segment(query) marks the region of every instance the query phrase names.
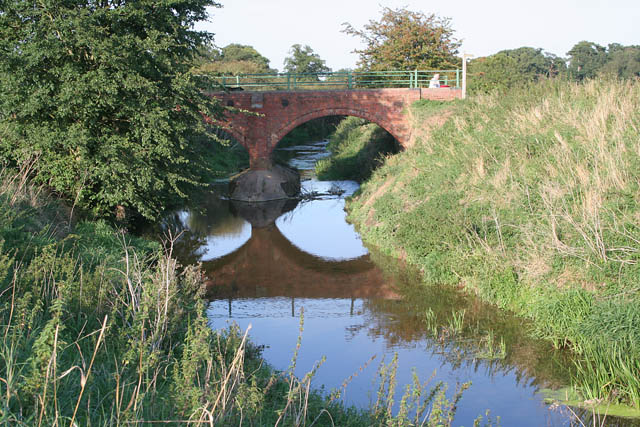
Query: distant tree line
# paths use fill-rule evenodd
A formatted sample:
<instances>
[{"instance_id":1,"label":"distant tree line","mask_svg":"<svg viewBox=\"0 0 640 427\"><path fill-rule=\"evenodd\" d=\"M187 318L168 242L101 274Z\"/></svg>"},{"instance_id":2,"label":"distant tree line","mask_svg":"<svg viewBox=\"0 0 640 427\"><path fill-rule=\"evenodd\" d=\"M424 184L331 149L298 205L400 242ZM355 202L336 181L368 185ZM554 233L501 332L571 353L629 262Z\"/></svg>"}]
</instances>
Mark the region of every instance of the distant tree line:
<instances>
[{"instance_id":1,"label":"distant tree line","mask_svg":"<svg viewBox=\"0 0 640 427\"><path fill-rule=\"evenodd\" d=\"M580 41L568 51L566 58L545 52L542 48L524 47L506 50L470 61L468 87L471 92L488 92L494 90L502 90L546 78L560 77L575 81L580 81L602 75L624 78L640 78L640 46L625 46L615 43L604 46L588 41ZM415 70L455 69L461 67L459 52L461 42L456 37L449 18L443 18L436 15L410 11L404 8L394 9L383 7L380 20L370 20L361 30L348 23L344 24L343 32L361 39L363 47L355 51L359 56L356 71ZM268 67L269 61L252 47L233 44L203 56L202 71L235 74L277 71ZM290 51L290 56L285 59L285 72L314 73L332 71L320 57L307 45L294 44Z\"/></svg>"},{"instance_id":2,"label":"distant tree line","mask_svg":"<svg viewBox=\"0 0 640 427\"><path fill-rule=\"evenodd\" d=\"M587 41L580 41L567 54L568 58L562 58L546 52L539 48L525 47L501 51L493 55L472 60L469 66L470 75L469 80L469 90L477 92L487 92L491 90L503 90L517 85L536 81L542 78L564 77L570 80L580 81L598 76L609 76L621 78L640 78L640 46L624 46L616 43L610 44L606 47Z\"/></svg>"},{"instance_id":3,"label":"distant tree line","mask_svg":"<svg viewBox=\"0 0 640 427\"><path fill-rule=\"evenodd\" d=\"M202 48L199 53L199 59L192 71L197 74L226 75L231 75L265 73L278 73L277 69L270 67L270 61L251 46L233 43L221 48L216 47L210 44ZM284 71L290 73L316 73L331 72L325 61L308 45L294 44L290 49L290 55L284 60Z\"/></svg>"}]
</instances>

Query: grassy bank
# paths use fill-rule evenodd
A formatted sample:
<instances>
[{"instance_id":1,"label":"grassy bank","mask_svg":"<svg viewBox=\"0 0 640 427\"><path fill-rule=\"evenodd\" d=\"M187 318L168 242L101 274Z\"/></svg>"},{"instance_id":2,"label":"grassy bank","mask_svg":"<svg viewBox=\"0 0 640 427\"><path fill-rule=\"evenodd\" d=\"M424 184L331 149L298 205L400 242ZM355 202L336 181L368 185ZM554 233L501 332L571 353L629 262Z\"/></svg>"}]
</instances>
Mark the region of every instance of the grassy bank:
<instances>
[{"instance_id":1,"label":"grassy bank","mask_svg":"<svg viewBox=\"0 0 640 427\"><path fill-rule=\"evenodd\" d=\"M26 171L18 175L2 169L0 173L0 339L0 423L6 425L119 425L155 422L165 425L335 425L352 426L417 424L413 416L424 417L429 425L450 425L461 392L453 396L440 384L428 391L419 382L406 391L398 415L391 414L395 383L394 365L381 366L379 397L369 412L341 406L338 395L326 396L310 388L313 372L301 379L294 376L297 348L289 371L276 373L262 361L259 350L248 342L243 332L232 328L222 332L213 332L206 316L202 275L197 267L181 268L172 257L171 240L163 247L114 230L106 222L69 223L70 209L47 197L43 189L29 186Z\"/></svg>"},{"instance_id":2,"label":"grassy bank","mask_svg":"<svg viewBox=\"0 0 640 427\"><path fill-rule=\"evenodd\" d=\"M500 307L533 319L538 333L558 347L567 347L575 353L578 373L573 380L584 398L622 402L640 409L640 82L595 81L579 85L560 81L549 81L504 94L481 96L448 106L422 101L413 105L415 145L386 161L348 204L350 219L356 223L366 241L420 268L426 283L446 283L462 286ZM440 127L431 126L437 117L446 122Z\"/></svg>"},{"instance_id":3,"label":"grassy bank","mask_svg":"<svg viewBox=\"0 0 640 427\"><path fill-rule=\"evenodd\" d=\"M324 180L349 179L361 182L369 178L373 170L383 163L384 157L389 154L397 152L398 148L393 137L377 125L355 117L346 117L337 127L335 131L330 137L328 149L333 154L328 158L316 162L316 173L319 179Z\"/></svg>"}]
</instances>

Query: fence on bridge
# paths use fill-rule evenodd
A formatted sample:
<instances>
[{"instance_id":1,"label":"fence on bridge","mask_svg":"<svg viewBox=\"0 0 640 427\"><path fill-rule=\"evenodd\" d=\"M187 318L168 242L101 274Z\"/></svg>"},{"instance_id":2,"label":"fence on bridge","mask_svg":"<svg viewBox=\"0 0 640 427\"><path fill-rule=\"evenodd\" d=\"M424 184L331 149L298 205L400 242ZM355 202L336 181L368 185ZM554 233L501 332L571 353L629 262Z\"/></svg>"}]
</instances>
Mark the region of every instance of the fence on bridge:
<instances>
[{"instance_id":1,"label":"fence on bridge","mask_svg":"<svg viewBox=\"0 0 640 427\"><path fill-rule=\"evenodd\" d=\"M282 73L211 76L212 80L218 84L223 90L236 90L240 89L251 90L332 90L379 88L419 88L428 87L431 79L437 72L440 76L439 81L442 87L460 88L463 76L460 69L454 70L441 70L379 71L359 72L353 71L317 73Z\"/></svg>"}]
</instances>

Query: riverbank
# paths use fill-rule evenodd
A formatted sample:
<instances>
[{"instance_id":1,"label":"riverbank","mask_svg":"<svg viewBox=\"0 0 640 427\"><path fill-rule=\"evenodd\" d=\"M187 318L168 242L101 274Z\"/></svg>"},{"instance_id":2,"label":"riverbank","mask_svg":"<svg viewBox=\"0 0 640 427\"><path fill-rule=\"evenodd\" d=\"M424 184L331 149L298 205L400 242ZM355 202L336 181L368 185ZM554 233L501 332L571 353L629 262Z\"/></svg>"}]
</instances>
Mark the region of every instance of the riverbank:
<instances>
[{"instance_id":1,"label":"riverbank","mask_svg":"<svg viewBox=\"0 0 640 427\"><path fill-rule=\"evenodd\" d=\"M355 117L347 117L339 123L334 133L330 135L327 149L331 152L331 156L320 160L316 163L315 170L319 180L326 180L347 179L362 182L370 177L372 171L382 164L385 156L397 153L399 149L393 137L383 129L372 123L367 123L366 120Z\"/></svg>"},{"instance_id":2,"label":"riverbank","mask_svg":"<svg viewBox=\"0 0 640 427\"><path fill-rule=\"evenodd\" d=\"M365 241L421 269L425 283L457 285L504 309L534 320L537 335L548 339L552 346L569 348L575 355L577 370L573 383L585 401L623 403L640 410L640 300L638 282L640 267L640 82L592 81L579 85L557 80L544 82L505 94L481 96L447 106L421 101L411 106L415 139L409 149L388 159L362 187L361 192L348 203L349 218L357 225ZM444 118L443 126L433 126Z\"/></svg>"},{"instance_id":3,"label":"riverbank","mask_svg":"<svg viewBox=\"0 0 640 427\"><path fill-rule=\"evenodd\" d=\"M4 424L19 425L160 423L174 425L209 423L215 425L343 425L348 426L407 425L414 416L426 417L430 425L451 425L461 391L453 395L440 383L431 392L419 384L407 390L399 406L400 412L393 415L395 366L381 365L379 397L369 411L343 407L338 394L328 395L310 388L315 370L300 378L293 375L299 346L293 352L291 368L280 373L270 368L261 357L261 350L247 341L244 332L234 328L214 332L206 315L205 279L198 266L182 267L174 260L170 235L164 246L118 231L102 220L70 223L71 210L49 196L43 188L29 185L26 171L15 174L0 170L0 316L2 320L0 348L0 391L4 397L0 410L0 419Z\"/></svg>"}]
</instances>

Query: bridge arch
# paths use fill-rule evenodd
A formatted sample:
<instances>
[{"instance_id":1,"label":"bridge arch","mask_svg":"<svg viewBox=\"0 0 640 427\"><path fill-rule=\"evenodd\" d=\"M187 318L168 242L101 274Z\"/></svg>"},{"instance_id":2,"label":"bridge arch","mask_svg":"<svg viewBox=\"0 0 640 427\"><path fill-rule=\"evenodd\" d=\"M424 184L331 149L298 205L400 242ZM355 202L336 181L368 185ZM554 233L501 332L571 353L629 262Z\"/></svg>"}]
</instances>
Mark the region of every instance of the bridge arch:
<instances>
[{"instance_id":1,"label":"bridge arch","mask_svg":"<svg viewBox=\"0 0 640 427\"><path fill-rule=\"evenodd\" d=\"M279 142L290 132L299 126L312 120L324 117L337 116L352 116L364 119L370 122L374 123L382 128L395 138L401 147L406 143L402 138L384 118L377 114L364 110L349 108L322 108L305 112L292 120L284 124L271 135L271 151L273 151Z\"/></svg>"}]
</instances>

